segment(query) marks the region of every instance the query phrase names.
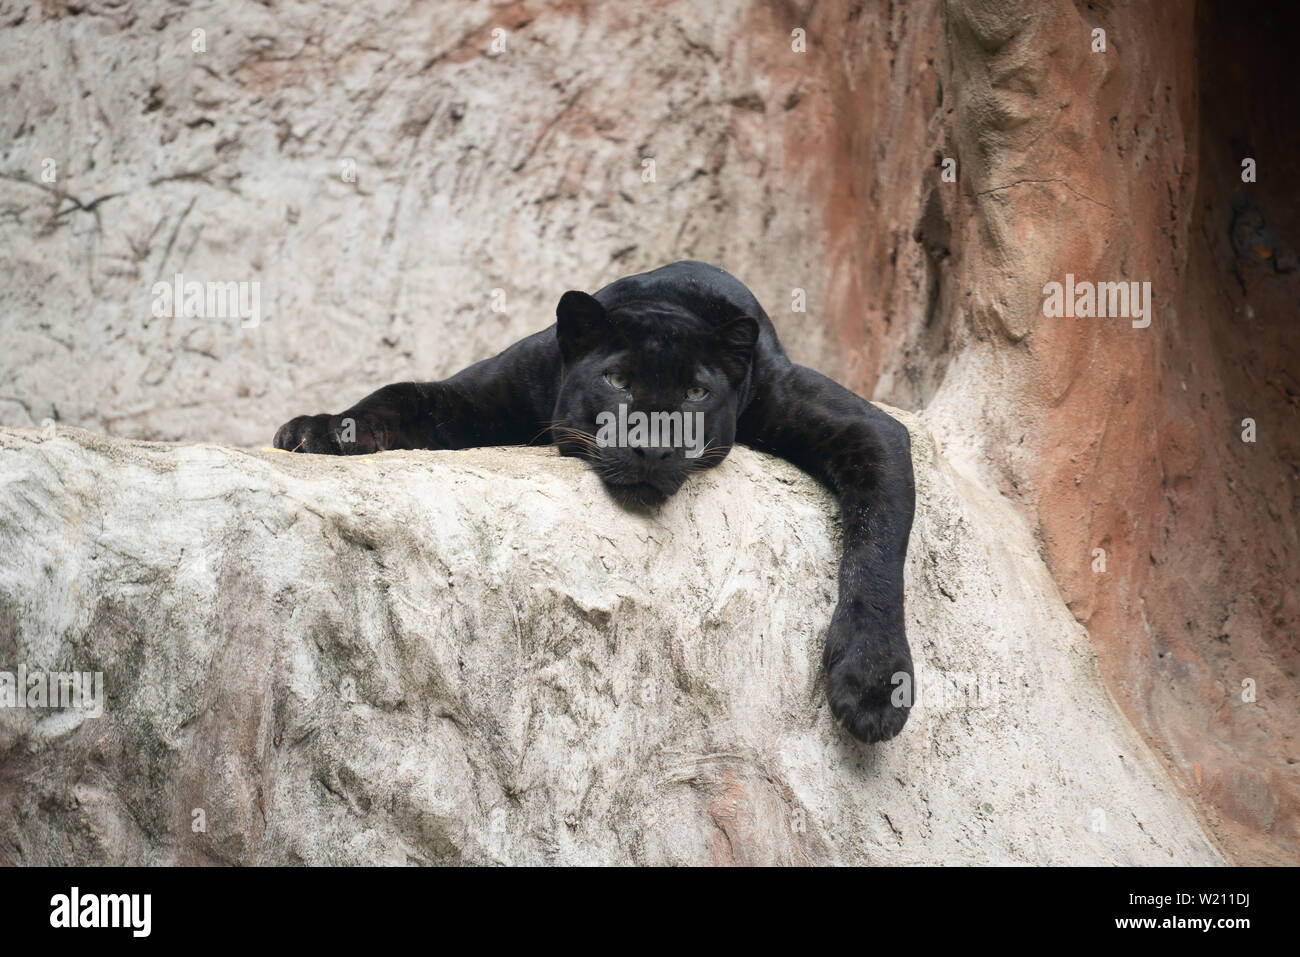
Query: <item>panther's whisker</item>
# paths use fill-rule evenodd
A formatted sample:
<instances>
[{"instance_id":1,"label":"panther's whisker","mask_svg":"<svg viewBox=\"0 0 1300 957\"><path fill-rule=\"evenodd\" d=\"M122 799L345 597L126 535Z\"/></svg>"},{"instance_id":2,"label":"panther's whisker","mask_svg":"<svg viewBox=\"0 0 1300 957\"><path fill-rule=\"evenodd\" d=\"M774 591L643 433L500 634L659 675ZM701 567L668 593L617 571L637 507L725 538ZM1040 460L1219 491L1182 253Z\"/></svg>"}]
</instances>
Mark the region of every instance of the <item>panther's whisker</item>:
<instances>
[{"instance_id":1,"label":"panther's whisker","mask_svg":"<svg viewBox=\"0 0 1300 957\"><path fill-rule=\"evenodd\" d=\"M548 431L555 433L566 432L573 434L590 435L575 428L567 425L565 419L555 419L547 422L542 429L531 438L528 443L530 445Z\"/></svg>"},{"instance_id":2,"label":"panther's whisker","mask_svg":"<svg viewBox=\"0 0 1300 957\"><path fill-rule=\"evenodd\" d=\"M599 453L598 445L594 436L581 431L568 428L559 428L552 430L556 432L557 442L563 440L571 443L581 450L584 458L595 458Z\"/></svg>"},{"instance_id":3,"label":"panther's whisker","mask_svg":"<svg viewBox=\"0 0 1300 957\"><path fill-rule=\"evenodd\" d=\"M554 424L548 424L531 437L526 444L531 445L539 439L545 433L554 429Z\"/></svg>"},{"instance_id":4,"label":"panther's whisker","mask_svg":"<svg viewBox=\"0 0 1300 957\"><path fill-rule=\"evenodd\" d=\"M564 427L552 427L552 431L558 434L593 443L597 441L596 436L581 430Z\"/></svg>"},{"instance_id":5,"label":"panther's whisker","mask_svg":"<svg viewBox=\"0 0 1300 957\"><path fill-rule=\"evenodd\" d=\"M733 446L708 446L693 460L697 463L706 462L720 461L728 454Z\"/></svg>"},{"instance_id":6,"label":"panther's whisker","mask_svg":"<svg viewBox=\"0 0 1300 957\"><path fill-rule=\"evenodd\" d=\"M552 431L558 434L563 434L573 438L595 443L598 441L596 436L586 431L570 427L552 427Z\"/></svg>"}]
</instances>

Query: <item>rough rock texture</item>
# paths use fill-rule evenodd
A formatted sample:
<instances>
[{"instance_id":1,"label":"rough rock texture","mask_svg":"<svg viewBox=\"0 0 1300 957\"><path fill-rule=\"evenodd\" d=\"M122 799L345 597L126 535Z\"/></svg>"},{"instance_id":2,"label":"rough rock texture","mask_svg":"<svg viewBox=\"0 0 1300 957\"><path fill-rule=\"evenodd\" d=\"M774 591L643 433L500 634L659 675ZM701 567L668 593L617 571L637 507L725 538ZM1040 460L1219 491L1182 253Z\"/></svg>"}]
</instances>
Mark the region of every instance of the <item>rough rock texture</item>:
<instances>
[{"instance_id":1,"label":"rough rock texture","mask_svg":"<svg viewBox=\"0 0 1300 957\"><path fill-rule=\"evenodd\" d=\"M185 8L156 0L95 9L57 3L18 4L0 47L0 268L11 280L0 289L6 348L0 354L0 421L18 426L52 420L138 438L264 444L289 411L337 406L341 393L402 379L443 377L550 323L560 294L687 257L722 263L747 278L803 359L836 353L817 338L826 282L819 222L806 199L816 187L799 165L802 93L813 81L806 65L826 56L791 52L791 19L742 2L631 5L606 3L322 2L272 6L201 2ZM253 329L234 319L155 318L152 287L179 272L192 281L260 281L262 317ZM806 290L809 313L790 312L795 287ZM55 161L56 182L41 181L46 159ZM504 30L505 51L493 54L494 29ZM195 29L204 29L205 52L193 52Z\"/></svg>"},{"instance_id":2,"label":"rough rock texture","mask_svg":"<svg viewBox=\"0 0 1300 957\"><path fill-rule=\"evenodd\" d=\"M907 567L908 617L918 670L919 702L902 736L883 746L863 747L833 725L824 702L821 642L833 602L838 547L832 499L789 464L741 449L650 517L619 510L584 464L536 448L396 453L349 459L122 441L79 430L0 430L0 662L39 670L102 670L108 701L103 716L0 709L0 862L24 864L254 862L1212 863L1221 860L1177 790L1107 694L1087 632L1071 618L1018 516L942 463L920 422L912 416L919 510Z\"/></svg>"},{"instance_id":3,"label":"rough rock texture","mask_svg":"<svg viewBox=\"0 0 1300 957\"><path fill-rule=\"evenodd\" d=\"M1298 284L1300 136L1291 90L1298 6L1258 0L1016 0L586 3L582 0L270 5L139 0L110 4L0 1L0 424L57 421L133 438L263 444L289 414L339 409L385 381L443 376L548 323L557 295L686 256L718 262L752 285L796 357L880 400L926 412L945 456L1017 505L1074 616L1090 630L1108 685L1234 861L1300 862L1300 536ZM1151 280L1156 310L1152 325L1043 319L1040 289L1068 273L1097 280ZM181 271L188 279L261 282L261 324L152 316L152 285ZM1258 182L1241 183L1243 157L1258 160ZM1256 444L1239 441L1246 416L1259 424ZM1093 29L1106 30L1107 51L1092 52ZM1093 572L1093 549L1107 550L1106 572ZM806 52L792 50L793 29L806 30ZM956 182L941 179L944 158L956 161ZM493 53L494 29L505 30L505 52Z\"/></svg>"},{"instance_id":4,"label":"rough rock texture","mask_svg":"<svg viewBox=\"0 0 1300 957\"><path fill-rule=\"evenodd\" d=\"M1097 643L1104 674L1126 711L1197 797L1204 818L1239 862L1300 862L1300 544L1295 517L1300 508L1300 338L1294 333L1300 290L1296 261L1300 237L1300 129L1292 99L1278 94L1291 83L1300 7L1260 3L1093 3L948 0L938 41L929 22L899 19L893 35L913 82L928 78L922 53L937 50L941 95L927 101L895 81L892 100L932 111L910 120L913 147L893 141L894 152L953 157L959 172L957 183L904 175L860 152L845 165L899 184L912 199L886 191L889 228L913 225L911 256L859 242L869 301L906 302L925 311L900 324L833 302L831 312L863 318L879 373L854 382L866 393L909 407L925 406L943 450L1022 506L1069 605ZM1123 319L1048 319L1042 314L1043 284L1068 275L1091 281L1151 281L1154 315L1144 330ZM1258 182L1242 182L1242 160L1258 164ZM1241 440L1246 417L1256 422L1256 442ZM1096 29L1105 30L1106 52L1092 50Z\"/></svg>"}]
</instances>

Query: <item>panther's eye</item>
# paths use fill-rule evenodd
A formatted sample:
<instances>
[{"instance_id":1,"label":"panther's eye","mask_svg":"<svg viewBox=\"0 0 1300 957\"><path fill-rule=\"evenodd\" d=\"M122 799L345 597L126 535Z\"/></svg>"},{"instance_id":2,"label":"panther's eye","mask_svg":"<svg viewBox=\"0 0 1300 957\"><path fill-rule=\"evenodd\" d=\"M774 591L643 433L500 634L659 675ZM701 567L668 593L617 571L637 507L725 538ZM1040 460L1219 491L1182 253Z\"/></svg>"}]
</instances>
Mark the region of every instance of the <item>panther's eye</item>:
<instances>
[{"instance_id":1,"label":"panther's eye","mask_svg":"<svg viewBox=\"0 0 1300 957\"><path fill-rule=\"evenodd\" d=\"M710 394L707 388L696 386L686 390L686 398L691 401L699 401L704 399Z\"/></svg>"},{"instance_id":2,"label":"panther's eye","mask_svg":"<svg viewBox=\"0 0 1300 957\"><path fill-rule=\"evenodd\" d=\"M629 383L627 377L620 373L614 372L609 372L604 375L605 381L614 388L620 390L627 390Z\"/></svg>"}]
</instances>

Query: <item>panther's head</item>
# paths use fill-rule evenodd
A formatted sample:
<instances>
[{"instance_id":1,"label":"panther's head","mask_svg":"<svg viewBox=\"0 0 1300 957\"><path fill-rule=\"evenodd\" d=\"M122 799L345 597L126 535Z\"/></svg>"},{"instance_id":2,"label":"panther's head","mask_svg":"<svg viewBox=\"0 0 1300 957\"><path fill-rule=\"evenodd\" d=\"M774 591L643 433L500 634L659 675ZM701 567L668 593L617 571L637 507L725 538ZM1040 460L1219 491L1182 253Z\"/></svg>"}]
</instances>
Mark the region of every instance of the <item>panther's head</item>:
<instances>
[{"instance_id":1,"label":"panther's head","mask_svg":"<svg viewBox=\"0 0 1300 957\"><path fill-rule=\"evenodd\" d=\"M657 301L631 301L606 310L593 296L572 290L564 294L557 308L557 336L563 360L563 374L554 415L553 433L560 453L586 458L618 502L628 506L656 507L677 491L692 472L719 464L735 440L740 391L750 370L759 329L756 319L741 315L717 326L675 304Z\"/></svg>"}]
</instances>

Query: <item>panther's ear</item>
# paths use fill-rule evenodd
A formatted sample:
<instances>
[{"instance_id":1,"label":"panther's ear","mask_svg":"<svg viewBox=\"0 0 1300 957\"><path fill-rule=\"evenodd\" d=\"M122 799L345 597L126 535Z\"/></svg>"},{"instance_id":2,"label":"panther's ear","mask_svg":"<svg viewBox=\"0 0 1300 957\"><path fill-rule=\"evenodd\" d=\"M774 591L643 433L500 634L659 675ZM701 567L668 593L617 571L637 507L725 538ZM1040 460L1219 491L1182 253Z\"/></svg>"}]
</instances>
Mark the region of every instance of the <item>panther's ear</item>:
<instances>
[{"instance_id":1,"label":"panther's ear","mask_svg":"<svg viewBox=\"0 0 1300 957\"><path fill-rule=\"evenodd\" d=\"M733 386L739 386L750 368L754 349L759 335L759 326L756 320L748 316L740 316L721 327L714 333L714 346L718 364Z\"/></svg>"},{"instance_id":2,"label":"panther's ear","mask_svg":"<svg viewBox=\"0 0 1300 957\"><path fill-rule=\"evenodd\" d=\"M602 305L592 296L584 292L569 290L562 296L557 306L557 336L562 354L566 361L571 361L583 354L599 342L607 341L612 331L612 326Z\"/></svg>"}]
</instances>

